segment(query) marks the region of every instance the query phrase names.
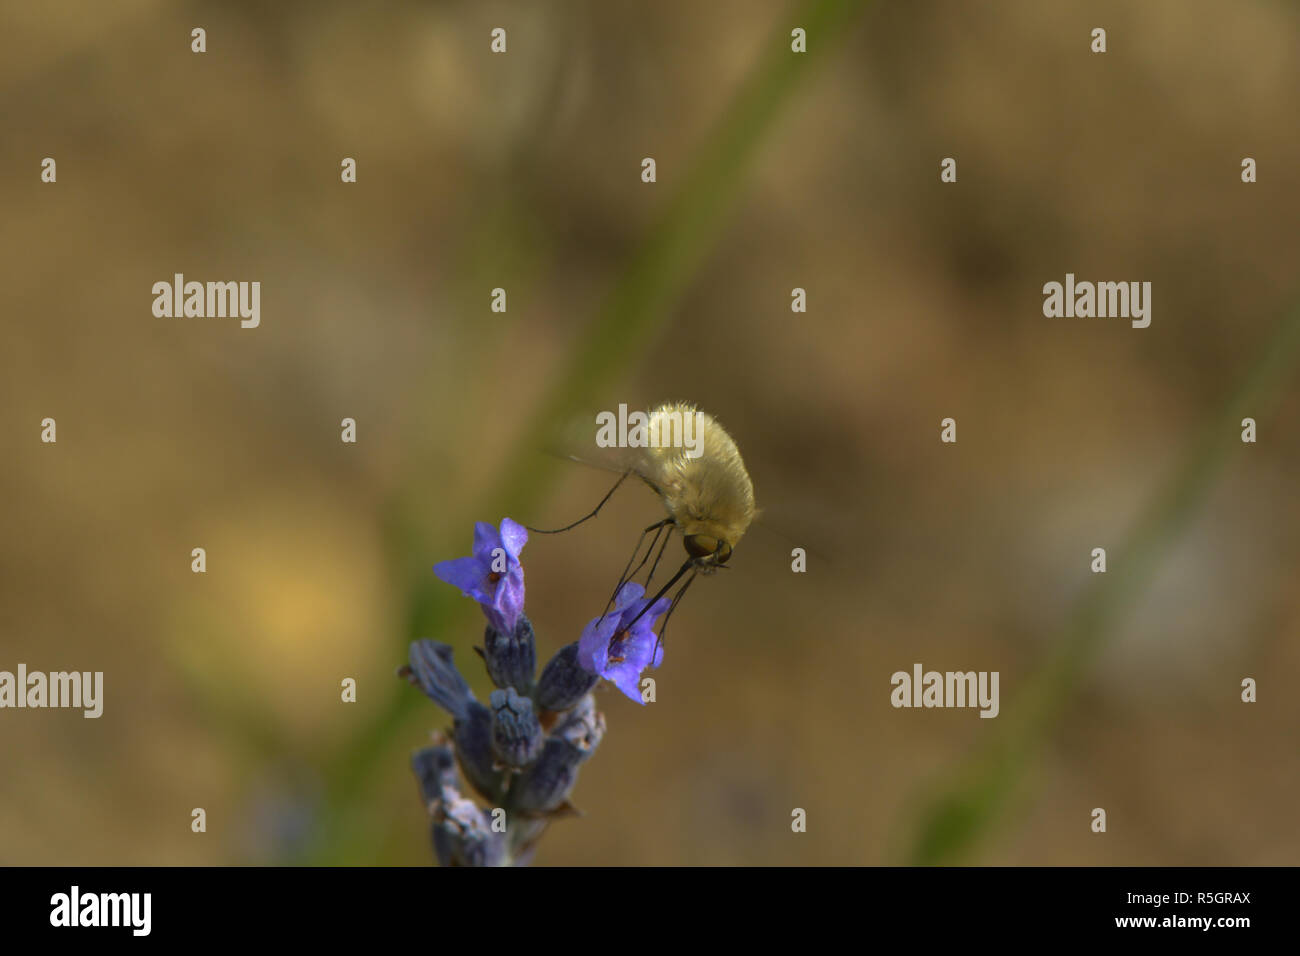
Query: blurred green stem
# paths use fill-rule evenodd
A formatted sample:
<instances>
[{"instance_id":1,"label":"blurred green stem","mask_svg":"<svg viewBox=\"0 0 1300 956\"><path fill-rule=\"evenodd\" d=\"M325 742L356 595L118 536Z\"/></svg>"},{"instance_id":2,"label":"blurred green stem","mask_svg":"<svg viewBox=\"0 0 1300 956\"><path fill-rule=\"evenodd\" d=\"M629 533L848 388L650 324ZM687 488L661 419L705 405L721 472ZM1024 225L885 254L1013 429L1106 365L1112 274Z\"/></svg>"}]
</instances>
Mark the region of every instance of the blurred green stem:
<instances>
[{"instance_id":1,"label":"blurred green stem","mask_svg":"<svg viewBox=\"0 0 1300 956\"><path fill-rule=\"evenodd\" d=\"M867 0L804 0L781 23L756 66L701 147L661 219L623 271L575 352L554 375L549 390L522 432L524 438L477 511L464 517L466 535L475 516L528 513L548 491L552 472L542 473L537 451L556 424L568 420L574 412L595 402L602 391L628 373L656 331L664 327L672 306L715 245L744 183L744 174L799 80L836 48ZM346 746L326 772L327 800L324 816L306 861L316 863L366 862L375 834L365 832L363 799L374 778L406 773L405 767L384 762L396 745L411 750L420 741L399 739L409 715L419 709L430 725L438 719L424 698L396 678L383 711ZM394 664L404 661L407 642L420 637L469 632L474 612L465 600L426 569L410 582L407 631L393 644ZM400 517L407 512L399 500L389 527L402 555L424 554L429 543L422 533ZM792 53L790 31L797 26L807 31L809 53ZM427 494L427 475L415 475L409 494ZM423 837L422 829L412 831L412 840Z\"/></svg>"},{"instance_id":2,"label":"blurred green stem","mask_svg":"<svg viewBox=\"0 0 1300 956\"><path fill-rule=\"evenodd\" d=\"M1126 610L1143 591L1180 533L1185 530L1228 460L1243 447L1239 438L1242 417L1261 419L1300 355L1300 304L1282 320L1234 393L1227 397L1166 484L1156 494L1111 562L1112 572L1098 577L1073 610L1054 653L1013 702L1003 707L996 736L927 801L908 853L908 862L926 864L951 863L962 858L997 821L1001 810L1021 786L1022 778L1046 736L1058 725L1078 686Z\"/></svg>"}]
</instances>

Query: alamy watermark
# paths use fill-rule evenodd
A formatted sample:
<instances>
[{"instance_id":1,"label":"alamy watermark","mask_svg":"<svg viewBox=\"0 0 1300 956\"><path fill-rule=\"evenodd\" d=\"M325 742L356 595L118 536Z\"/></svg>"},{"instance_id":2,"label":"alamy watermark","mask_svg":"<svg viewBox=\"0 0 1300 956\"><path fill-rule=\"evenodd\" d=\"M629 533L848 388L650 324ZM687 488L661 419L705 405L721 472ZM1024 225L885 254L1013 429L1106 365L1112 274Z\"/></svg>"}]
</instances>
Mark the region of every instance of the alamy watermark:
<instances>
[{"instance_id":1,"label":"alamy watermark","mask_svg":"<svg viewBox=\"0 0 1300 956\"><path fill-rule=\"evenodd\" d=\"M160 318L183 317L216 318L239 317L242 328L257 328L260 323L260 281L212 282L185 281L183 273L176 273L171 283L164 280L154 283L151 290L154 296L153 315Z\"/></svg>"},{"instance_id":2,"label":"alamy watermark","mask_svg":"<svg viewBox=\"0 0 1300 956\"><path fill-rule=\"evenodd\" d=\"M1133 328L1147 328L1151 322L1151 282L1076 282L1074 273L1066 273L1064 284L1053 281L1043 285L1044 300L1043 313L1045 317L1112 317L1129 318Z\"/></svg>"},{"instance_id":3,"label":"alamy watermark","mask_svg":"<svg viewBox=\"0 0 1300 956\"><path fill-rule=\"evenodd\" d=\"M103 711L103 672L29 672L24 663L18 663L17 673L0 670L0 708L66 708L83 709L84 718L99 718Z\"/></svg>"},{"instance_id":4,"label":"alamy watermark","mask_svg":"<svg viewBox=\"0 0 1300 956\"><path fill-rule=\"evenodd\" d=\"M980 718L995 718L1000 711L999 696L999 672L951 672L923 671L922 665L916 662L911 673L900 671L894 673L890 679L894 689L891 693L891 705L896 708L923 707L927 708L942 707L947 708L980 707Z\"/></svg>"},{"instance_id":5,"label":"alamy watermark","mask_svg":"<svg viewBox=\"0 0 1300 956\"><path fill-rule=\"evenodd\" d=\"M687 458L700 458L703 453L702 444L704 425L702 412L662 408L655 411L654 415L638 410L629 413L626 403L620 403L617 414L607 410L598 413L595 420L597 426L596 443L600 448L622 447L626 448L667 447L682 447Z\"/></svg>"},{"instance_id":6,"label":"alamy watermark","mask_svg":"<svg viewBox=\"0 0 1300 956\"><path fill-rule=\"evenodd\" d=\"M50 925L54 927L129 927L135 936L148 936L151 931L151 893L82 893L78 885L73 885L68 893L56 893L51 898Z\"/></svg>"}]
</instances>

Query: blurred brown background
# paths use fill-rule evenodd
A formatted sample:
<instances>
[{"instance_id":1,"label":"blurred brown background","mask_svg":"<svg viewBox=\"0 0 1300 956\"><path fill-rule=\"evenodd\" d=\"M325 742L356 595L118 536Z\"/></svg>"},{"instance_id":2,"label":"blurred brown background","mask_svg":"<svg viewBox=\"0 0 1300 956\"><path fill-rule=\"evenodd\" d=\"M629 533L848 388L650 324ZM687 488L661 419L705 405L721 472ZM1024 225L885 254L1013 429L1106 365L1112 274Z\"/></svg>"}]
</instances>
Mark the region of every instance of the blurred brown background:
<instances>
[{"instance_id":1,"label":"blurred brown background","mask_svg":"<svg viewBox=\"0 0 1300 956\"><path fill-rule=\"evenodd\" d=\"M521 433L671 198L732 100L802 15L786 3L417 2L131 3L6 4L0 14L0 247L3 257L0 669L105 671L105 713L0 711L0 862L17 863L430 862L427 827L406 759L445 718L423 698L399 712L362 762L348 758L407 690L392 675L406 654L406 589L438 560L468 553L473 520L498 521L506 505L484 500L531 437ZM1015 694L1061 641L1095 547L1117 548L1191 441L1249 370L1299 293L1300 145L1293 112L1300 81L1300 12L1286 2L954 3L873 4L839 36L810 35L810 67L743 168L739 196L682 292L657 312L654 336L618 362L596 408L685 397L718 416L741 445L766 517L737 550L732 572L696 584L674 621L653 707L603 694L609 732L574 793L588 817L552 827L538 864L875 864L908 859L926 801L1014 716ZM1226 430L1229 461L1049 726L998 821L961 860L974 863L1291 864L1298 862L1300 557L1296 487L1300 393L1293 374L1259 418L1257 446ZM529 611L548 656L598 611L638 531L662 512L640 488L621 492L596 522L525 548ZM1002 716L890 708L890 673L912 666L1000 671ZM192 279L262 281L262 327L244 331L235 320L153 318L151 285L177 271ZM1112 319L1044 319L1041 288L1065 276L1154 283L1151 328ZM610 484L605 474L571 467L521 522L552 527L587 511ZM483 695L474 609L457 605L442 633ZM790 538L815 550L807 575L790 573ZM1261 681L1257 705L1238 701L1243 676ZM492 27L508 29L508 54L488 52ZM358 184L338 182L342 157L358 159ZM1107 28L1109 53L1088 52L1092 27ZM938 442L942 417L957 418L958 444ZM338 441L343 416L358 420L358 444ZM358 680L359 703L339 702L340 679ZM43 417L58 419L58 444L39 443ZM1242 157L1259 161L1259 183L1240 183ZM656 157L658 183L640 183L641 157ZM190 573L190 549L207 548L208 573ZM208 833L190 833L190 808L207 809ZM495 286L508 289L508 314L488 311ZM791 808L808 810L808 833L790 833ZM38 180L44 156L58 160L58 184ZM789 311L794 286L808 289L808 314ZM1109 833L1089 832L1095 806L1108 809ZM938 182L946 156L958 159L958 183ZM194 26L207 29L207 54L189 52Z\"/></svg>"}]
</instances>

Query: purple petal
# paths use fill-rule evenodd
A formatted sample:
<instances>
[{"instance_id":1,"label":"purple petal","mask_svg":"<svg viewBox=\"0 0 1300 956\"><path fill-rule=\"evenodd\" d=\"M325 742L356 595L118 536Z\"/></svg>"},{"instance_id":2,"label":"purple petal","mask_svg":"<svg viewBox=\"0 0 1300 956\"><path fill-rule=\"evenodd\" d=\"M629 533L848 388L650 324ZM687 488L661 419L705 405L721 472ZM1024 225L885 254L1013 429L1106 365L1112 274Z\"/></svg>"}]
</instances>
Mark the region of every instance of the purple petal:
<instances>
[{"instance_id":1,"label":"purple petal","mask_svg":"<svg viewBox=\"0 0 1300 956\"><path fill-rule=\"evenodd\" d=\"M647 605L643 587L635 582L627 582L616 596L615 607L602 619L593 619L584 630L579 641L579 663L587 670L609 680L631 699L643 703L638 685L642 671L649 667L657 667L662 660L663 650L653 629L654 621L670 607L671 599L661 598L629 629L629 625ZM626 632L615 649L622 660L610 661L610 641L616 633Z\"/></svg>"},{"instance_id":2,"label":"purple petal","mask_svg":"<svg viewBox=\"0 0 1300 956\"><path fill-rule=\"evenodd\" d=\"M522 568L516 563L497 583L491 604L499 614L500 622L493 622L501 634L513 634L519 617L523 612L525 592Z\"/></svg>"},{"instance_id":3,"label":"purple petal","mask_svg":"<svg viewBox=\"0 0 1300 956\"><path fill-rule=\"evenodd\" d=\"M511 558L517 561L520 553L529 538L526 528L506 516L502 520L500 530L500 538L507 553Z\"/></svg>"},{"instance_id":4,"label":"purple petal","mask_svg":"<svg viewBox=\"0 0 1300 956\"><path fill-rule=\"evenodd\" d=\"M618 649L624 660L607 667L604 676L613 682L627 697L644 704L639 687L641 674L651 663L652 656L656 659L655 664L662 658L662 648L657 646L657 636L648 631L643 633L633 634L623 640Z\"/></svg>"},{"instance_id":5,"label":"purple petal","mask_svg":"<svg viewBox=\"0 0 1300 956\"><path fill-rule=\"evenodd\" d=\"M616 664L606 672L605 677L629 698L636 702L644 704L639 684L641 668L632 666L630 660L621 664Z\"/></svg>"},{"instance_id":6,"label":"purple petal","mask_svg":"<svg viewBox=\"0 0 1300 956\"><path fill-rule=\"evenodd\" d=\"M643 586L634 581L625 583L620 589L616 597L613 611L623 611L631 606L640 599L644 597L645 592Z\"/></svg>"},{"instance_id":7,"label":"purple petal","mask_svg":"<svg viewBox=\"0 0 1300 956\"><path fill-rule=\"evenodd\" d=\"M626 612L626 620L630 621L640 615L634 627L638 631L647 631L653 629L655 621L667 611L671 605L671 599L665 597L660 599L641 615L641 610L648 602L640 601Z\"/></svg>"},{"instance_id":8,"label":"purple petal","mask_svg":"<svg viewBox=\"0 0 1300 956\"><path fill-rule=\"evenodd\" d=\"M447 561L440 562L434 566L434 574L442 580L462 590L464 594L482 602L491 600L484 590L487 583L485 566L477 557L466 557Z\"/></svg>"},{"instance_id":9,"label":"purple petal","mask_svg":"<svg viewBox=\"0 0 1300 956\"><path fill-rule=\"evenodd\" d=\"M501 537L497 529L487 522L476 522L472 552L475 557L485 562L490 568L491 560L491 552L498 547L502 547Z\"/></svg>"},{"instance_id":10,"label":"purple petal","mask_svg":"<svg viewBox=\"0 0 1300 956\"><path fill-rule=\"evenodd\" d=\"M592 619L584 629L579 640L578 658L580 665L591 673L600 675L605 668L608 658L608 647L609 641L618 625L619 617L612 611L602 619L598 618Z\"/></svg>"}]
</instances>

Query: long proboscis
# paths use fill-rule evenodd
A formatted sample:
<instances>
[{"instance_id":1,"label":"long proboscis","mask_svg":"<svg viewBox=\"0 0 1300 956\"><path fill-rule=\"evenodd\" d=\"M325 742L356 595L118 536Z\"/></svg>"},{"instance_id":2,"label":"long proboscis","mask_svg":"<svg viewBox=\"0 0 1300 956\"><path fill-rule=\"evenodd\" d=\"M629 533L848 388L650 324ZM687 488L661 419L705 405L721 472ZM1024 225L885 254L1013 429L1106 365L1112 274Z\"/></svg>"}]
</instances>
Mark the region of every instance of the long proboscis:
<instances>
[{"instance_id":1,"label":"long proboscis","mask_svg":"<svg viewBox=\"0 0 1300 956\"><path fill-rule=\"evenodd\" d=\"M689 571L696 567L697 559L693 558L688 558L681 567L663 587L650 599L636 616L627 624L625 629L629 630L669 589Z\"/></svg>"}]
</instances>

